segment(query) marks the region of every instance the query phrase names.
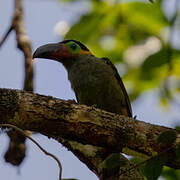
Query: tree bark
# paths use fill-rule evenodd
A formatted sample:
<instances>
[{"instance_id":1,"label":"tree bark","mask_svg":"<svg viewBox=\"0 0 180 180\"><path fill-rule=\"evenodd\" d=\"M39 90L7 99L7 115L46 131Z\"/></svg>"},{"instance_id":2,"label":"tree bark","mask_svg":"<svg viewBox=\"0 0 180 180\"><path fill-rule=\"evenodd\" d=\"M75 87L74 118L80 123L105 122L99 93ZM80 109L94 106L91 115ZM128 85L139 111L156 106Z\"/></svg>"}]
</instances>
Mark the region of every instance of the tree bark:
<instances>
[{"instance_id":1,"label":"tree bark","mask_svg":"<svg viewBox=\"0 0 180 180\"><path fill-rule=\"evenodd\" d=\"M18 90L0 89L0 123L9 123L18 126L24 130L28 130L38 132L53 138L62 143L66 144L66 139L72 142L75 141L84 144L89 144L94 146L103 147L113 150L113 152L120 152L124 149L129 149L148 156L152 156L162 152L169 147L164 144L158 143L157 139L162 132L169 131L173 131L177 135L176 141L174 144L174 149L167 152L168 161L166 165L175 169L180 168L180 160L176 159L175 147L180 143L180 133L173 129L161 126L154 125L123 116L104 111L96 108L83 105L76 104L71 101L65 101L48 96L44 96L23 91Z\"/></svg>"}]
</instances>

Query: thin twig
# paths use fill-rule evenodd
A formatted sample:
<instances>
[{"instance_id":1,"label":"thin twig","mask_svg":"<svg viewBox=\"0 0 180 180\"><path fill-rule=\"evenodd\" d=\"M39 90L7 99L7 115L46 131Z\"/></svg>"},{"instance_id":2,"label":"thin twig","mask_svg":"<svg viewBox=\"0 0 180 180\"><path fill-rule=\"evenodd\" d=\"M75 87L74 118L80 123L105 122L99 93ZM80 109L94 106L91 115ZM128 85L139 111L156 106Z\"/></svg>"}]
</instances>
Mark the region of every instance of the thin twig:
<instances>
[{"instance_id":1,"label":"thin twig","mask_svg":"<svg viewBox=\"0 0 180 180\"><path fill-rule=\"evenodd\" d=\"M10 33L13 29L12 24L8 29L4 36L3 37L0 41L0 47L1 47L7 38Z\"/></svg>"},{"instance_id":2,"label":"thin twig","mask_svg":"<svg viewBox=\"0 0 180 180\"><path fill-rule=\"evenodd\" d=\"M52 157L57 163L59 167L60 170L59 175L59 180L61 180L62 176L62 166L58 158L54 155L48 152L37 143L39 142L37 142L26 133L26 132L14 125L8 124L0 124L0 127L9 127L14 129L21 133L22 135L29 139L35 144L39 147L39 149L47 155Z\"/></svg>"}]
</instances>

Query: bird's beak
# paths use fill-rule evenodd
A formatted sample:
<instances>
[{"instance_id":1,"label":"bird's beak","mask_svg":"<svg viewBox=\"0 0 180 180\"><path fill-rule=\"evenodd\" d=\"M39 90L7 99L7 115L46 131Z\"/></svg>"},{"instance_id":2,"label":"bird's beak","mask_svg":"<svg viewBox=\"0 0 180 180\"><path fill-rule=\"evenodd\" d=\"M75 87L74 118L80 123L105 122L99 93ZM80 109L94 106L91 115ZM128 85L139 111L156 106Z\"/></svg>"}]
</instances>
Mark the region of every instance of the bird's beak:
<instances>
[{"instance_id":1,"label":"bird's beak","mask_svg":"<svg viewBox=\"0 0 180 180\"><path fill-rule=\"evenodd\" d=\"M64 44L60 43L55 43L53 44L48 44L41 46L38 48L36 50L33 55L33 58L43 58L47 59L60 60L61 57L59 56L62 56L64 47L65 47Z\"/></svg>"}]
</instances>

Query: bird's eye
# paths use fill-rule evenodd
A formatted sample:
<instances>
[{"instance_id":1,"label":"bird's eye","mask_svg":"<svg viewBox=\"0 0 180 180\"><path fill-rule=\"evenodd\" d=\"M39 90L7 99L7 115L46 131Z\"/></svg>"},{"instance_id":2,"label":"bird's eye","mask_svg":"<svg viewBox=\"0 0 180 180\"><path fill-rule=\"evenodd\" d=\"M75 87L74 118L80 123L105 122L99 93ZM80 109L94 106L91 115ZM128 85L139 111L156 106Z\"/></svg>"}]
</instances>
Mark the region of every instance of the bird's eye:
<instances>
[{"instance_id":1,"label":"bird's eye","mask_svg":"<svg viewBox=\"0 0 180 180\"><path fill-rule=\"evenodd\" d=\"M76 44L72 44L70 47L74 50L77 48Z\"/></svg>"}]
</instances>

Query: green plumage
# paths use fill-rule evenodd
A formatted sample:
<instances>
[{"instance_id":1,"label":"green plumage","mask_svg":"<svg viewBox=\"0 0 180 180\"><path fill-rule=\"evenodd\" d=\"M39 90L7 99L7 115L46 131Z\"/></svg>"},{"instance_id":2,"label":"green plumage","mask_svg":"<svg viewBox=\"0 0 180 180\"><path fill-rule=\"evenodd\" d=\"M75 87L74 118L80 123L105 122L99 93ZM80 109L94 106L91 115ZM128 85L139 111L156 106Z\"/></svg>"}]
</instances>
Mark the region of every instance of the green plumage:
<instances>
[{"instance_id":1,"label":"green plumage","mask_svg":"<svg viewBox=\"0 0 180 180\"><path fill-rule=\"evenodd\" d=\"M101 59L94 56L90 55L83 54L76 57L74 61L70 67L66 66L68 73L68 77L71 83L71 86L75 93L77 98L78 103L83 104L90 105L88 106L95 105L101 109L107 110L107 111L120 114L124 114L125 111L127 111L128 116L132 116L131 108L127 94L123 84L118 74L116 69L112 63L107 59Z\"/></svg>"},{"instance_id":2,"label":"green plumage","mask_svg":"<svg viewBox=\"0 0 180 180\"><path fill-rule=\"evenodd\" d=\"M75 93L77 98L78 103L87 105L91 106L94 105L99 108L111 112L121 114L127 116L132 117L132 112L130 102L126 90L120 77L115 67L108 58L98 58L92 55L88 48L78 41L72 40L66 40L59 43L53 44L49 44L39 47L35 52L33 56L35 58L45 58L55 60L62 63L68 72L68 77L71 83L71 86Z\"/></svg>"}]
</instances>

